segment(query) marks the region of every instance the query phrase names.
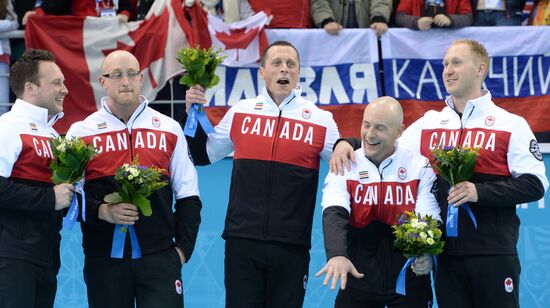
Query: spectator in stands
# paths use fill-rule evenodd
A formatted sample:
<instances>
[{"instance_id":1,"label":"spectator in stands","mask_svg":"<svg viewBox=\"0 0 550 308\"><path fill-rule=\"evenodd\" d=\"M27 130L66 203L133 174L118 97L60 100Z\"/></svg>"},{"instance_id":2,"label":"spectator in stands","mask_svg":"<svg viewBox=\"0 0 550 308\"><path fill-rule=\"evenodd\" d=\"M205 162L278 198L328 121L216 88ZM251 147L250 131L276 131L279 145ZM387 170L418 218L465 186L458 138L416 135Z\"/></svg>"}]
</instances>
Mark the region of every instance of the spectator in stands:
<instances>
[{"instance_id":1,"label":"spectator in stands","mask_svg":"<svg viewBox=\"0 0 550 308\"><path fill-rule=\"evenodd\" d=\"M20 29L23 29L22 19L25 15L26 12L31 11L35 8L35 0L17 0L16 2L12 2L15 14L16 14L18 18L18 22L20 26Z\"/></svg>"},{"instance_id":2,"label":"spectator in stands","mask_svg":"<svg viewBox=\"0 0 550 308\"><path fill-rule=\"evenodd\" d=\"M375 31L377 35L381 35L387 31L392 9L392 0L311 0L311 13L313 21L316 27L324 28L330 34L337 35L342 28L367 28L369 27Z\"/></svg>"},{"instance_id":3,"label":"spectator in stands","mask_svg":"<svg viewBox=\"0 0 550 308\"><path fill-rule=\"evenodd\" d=\"M475 12L474 26L520 26L522 18L522 11L525 5L526 0L500 0L494 1L476 0L472 0L472 7L474 8Z\"/></svg>"},{"instance_id":4,"label":"spectator in stands","mask_svg":"<svg viewBox=\"0 0 550 308\"><path fill-rule=\"evenodd\" d=\"M9 103L9 74L10 54L11 52L9 39L5 38L0 39L0 103ZM4 32L18 29L17 14L15 14L11 0L0 0L0 32ZM0 105L0 114L6 113L9 109L7 105Z\"/></svg>"},{"instance_id":5,"label":"spectator in stands","mask_svg":"<svg viewBox=\"0 0 550 308\"><path fill-rule=\"evenodd\" d=\"M23 18L22 23L25 25L29 17L35 14L39 16L44 15L63 15L86 16L97 16L102 17L117 16L121 22L128 22L131 13L132 7L129 0L77 0L43 0L41 4L32 11L27 12Z\"/></svg>"},{"instance_id":6,"label":"spectator in stands","mask_svg":"<svg viewBox=\"0 0 550 308\"><path fill-rule=\"evenodd\" d=\"M428 30L433 27L442 28L460 28L472 25L473 20L471 4L469 0L401 0L396 11L395 22L398 27L404 27L415 30Z\"/></svg>"},{"instance_id":7,"label":"spectator in stands","mask_svg":"<svg viewBox=\"0 0 550 308\"><path fill-rule=\"evenodd\" d=\"M131 20L142 20L144 19L155 0L129 0L131 5Z\"/></svg>"},{"instance_id":8,"label":"spectator in stands","mask_svg":"<svg viewBox=\"0 0 550 308\"><path fill-rule=\"evenodd\" d=\"M211 14L219 16L227 23L236 22L247 18L255 14L254 9L253 11L248 0L202 0L201 2L205 10Z\"/></svg>"},{"instance_id":9,"label":"spectator in stands","mask_svg":"<svg viewBox=\"0 0 550 308\"><path fill-rule=\"evenodd\" d=\"M531 16L529 16L529 25L550 25L550 0L536 0L534 4L534 8L531 14Z\"/></svg>"},{"instance_id":10,"label":"spectator in stands","mask_svg":"<svg viewBox=\"0 0 550 308\"><path fill-rule=\"evenodd\" d=\"M310 17L310 0L248 0L254 12L264 11L268 15L274 16L270 23L266 28L311 28Z\"/></svg>"}]
</instances>

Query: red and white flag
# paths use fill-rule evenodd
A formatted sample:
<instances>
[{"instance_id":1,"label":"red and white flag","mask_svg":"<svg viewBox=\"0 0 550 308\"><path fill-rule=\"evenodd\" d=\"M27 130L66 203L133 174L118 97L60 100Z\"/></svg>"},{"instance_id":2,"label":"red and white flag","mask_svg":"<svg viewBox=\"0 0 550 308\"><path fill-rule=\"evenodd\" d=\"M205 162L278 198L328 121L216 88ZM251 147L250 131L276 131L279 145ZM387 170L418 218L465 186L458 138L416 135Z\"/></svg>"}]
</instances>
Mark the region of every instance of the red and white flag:
<instances>
[{"instance_id":1,"label":"red and white flag","mask_svg":"<svg viewBox=\"0 0 550 308\"><path fill-rule=\"evenodd\" d=\"M34 16L29 19L25 32L27 47L30 48L50 50L56 57L56 61L64 74L69 94L65 99L64 106L65 117L56 124L57 131L64 134L72 123L83 119L88 115L96 111L101 97L106 95L105 91L100 87L98 79L101 73L101 65L106 55L115 50L126 50L135 55L139 62L144 76L142 94L152 101L168 80L184 71L176 58L177 49L192 46L191 28L183 13L180 0L156 0L145 20L140 22L120 23L118 18L61 16Z\"/></svg>"},{"instance_id":2,"label":"red and white flag","mask_svg":"<svg viewBox=\"0 0 550 308\"><path fill-rule=\"evenodd\" d=\"M212 44L216 48L221 48L227 57L222 64L226 66L245 66L254 63L259 60L262 52L267 46L267 39L264 28L270 18L262 11L246 19L236 22L228 24L224 22L220 19L212 15L208 15L208 29L210 33Z\"/></svg>"}]
</instances>

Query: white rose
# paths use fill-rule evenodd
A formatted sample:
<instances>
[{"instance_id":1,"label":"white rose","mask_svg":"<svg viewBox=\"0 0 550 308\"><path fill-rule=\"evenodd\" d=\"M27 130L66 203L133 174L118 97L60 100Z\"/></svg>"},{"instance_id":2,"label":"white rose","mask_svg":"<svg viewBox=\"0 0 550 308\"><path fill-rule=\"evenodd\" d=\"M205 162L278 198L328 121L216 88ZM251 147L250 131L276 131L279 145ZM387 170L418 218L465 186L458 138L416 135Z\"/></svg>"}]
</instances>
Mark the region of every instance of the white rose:
<instances>
[{"instance_id":1,"label":"white rose","mask_svg":"<svg viewBox=\"0 0 550 308\"><path fill-rule=\"evenodd\" d=\"M426 241L427 244L429 245L433 245L435 242L432 238L428 238Z\"/></svg>"},{"instance_id":2,"label":"white rose","mask_svg":"<svg viewBox=\"0 0 550 308\"><path fill-rule=\"evenodd\" d=\"M428 234L432 239L434 236L434 232L431 230L430 231L429 229Z\"/></svg>"}]
</instances>

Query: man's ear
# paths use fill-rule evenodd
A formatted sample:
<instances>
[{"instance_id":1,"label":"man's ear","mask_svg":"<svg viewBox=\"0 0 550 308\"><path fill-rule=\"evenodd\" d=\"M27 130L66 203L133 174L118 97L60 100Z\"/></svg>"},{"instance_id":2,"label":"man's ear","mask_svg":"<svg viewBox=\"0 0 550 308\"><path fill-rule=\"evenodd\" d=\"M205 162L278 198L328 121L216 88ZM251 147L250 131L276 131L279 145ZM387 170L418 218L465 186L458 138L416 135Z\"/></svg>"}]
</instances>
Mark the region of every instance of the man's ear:
<instances>
[{"instance_id":1,"label":"man's ear","mask_svg":"<svg viewBox=\"0 0 550 308\"><path fill-rule=\"evenodd\" d=\"M101 76L98 78L99 83L102 88L105 88L104 84L105 82L105 77Z\"/></svg>"},{"instance_id":2,"label":"man's ear","mask_svg":"<svg viewBox=\"0 0 550 308\"><path fill-rule=\"evenodd\" d=\"M265 68L261 66L260 65L259 71L260 75L263 80L265 80L265 76L264 78L265 72Z\"/></svg>"},{"instance_id":3,"label":"man's ear","mask_svg":"<svg viewBox=\"0 0 550 308\"><path fill-rule=\"evenodd\" d=\"M478 69L478 75L482 76L482 77L486 76L488 68L488 65L484 62L480 62Z\"/></svg>"}]
</instances>

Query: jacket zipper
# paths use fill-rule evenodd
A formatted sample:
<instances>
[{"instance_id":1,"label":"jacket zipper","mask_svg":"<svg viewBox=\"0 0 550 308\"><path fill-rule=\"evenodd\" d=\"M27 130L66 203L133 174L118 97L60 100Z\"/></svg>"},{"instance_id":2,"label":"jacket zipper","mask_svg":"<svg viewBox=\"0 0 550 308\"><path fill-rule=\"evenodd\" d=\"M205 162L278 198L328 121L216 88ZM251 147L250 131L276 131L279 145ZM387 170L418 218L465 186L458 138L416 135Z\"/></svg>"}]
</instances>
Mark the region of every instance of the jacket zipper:
<instances>
[{"instance_id":1,"label":"jacket zipper","mask_svg":"<svg viewBox=\"0 0 550 308\"><path fill-rule=\"evenodd\" d=\"M266 199L264 205L265 209L264 214L264 220L262 234L262 239L267 239L267 234L268 222L270 211L270 207L272 188L272 178L273 164L274 164L273 160L276 150L278 142L279 128L282 115L282 110L279 110L279 114L277 120L276 128L274 131L275 135L273 137L273 141L271 154L269 164L269 169L267 183Z\"/></svg>"},{"instance_id":2,"label":"jacket zipper","mask_svg":"<svg viewBox=\"0 0 550 308\"><path fill-rule=\"evenodd\" d=\"M386 168L391 164L393 160L389 160L391 161L380 170L378 167L377 169L380 176L380 191L379 195L378 212L379 219L382 212L382 211L384 195L384 188L383 173L385 169ZM383 278L383 290L386 290L387 286L387 279ZM386 253L385 259L392 261L391 260L390 256L391 254L387 252L389 251L384 250ZM391 268L391 264L390 263L390 267L385 269L384 269L386 273L388 273L390 268Z\"/></svg>"}]
</instances>

